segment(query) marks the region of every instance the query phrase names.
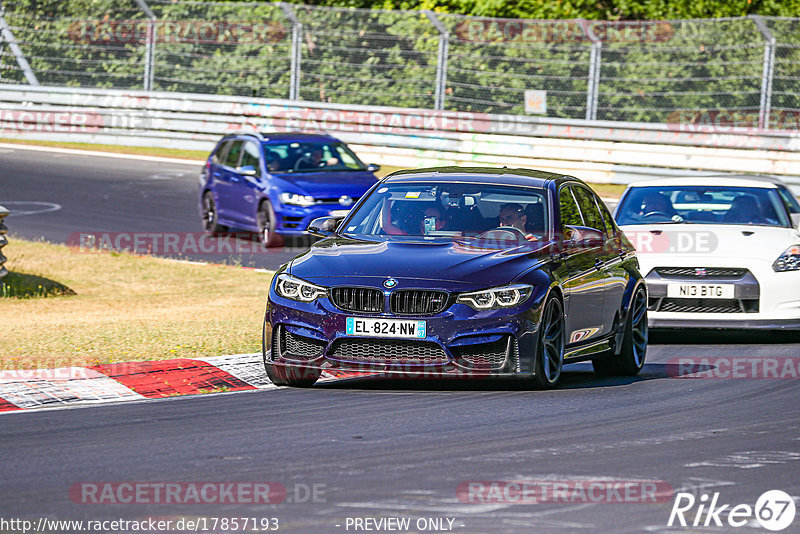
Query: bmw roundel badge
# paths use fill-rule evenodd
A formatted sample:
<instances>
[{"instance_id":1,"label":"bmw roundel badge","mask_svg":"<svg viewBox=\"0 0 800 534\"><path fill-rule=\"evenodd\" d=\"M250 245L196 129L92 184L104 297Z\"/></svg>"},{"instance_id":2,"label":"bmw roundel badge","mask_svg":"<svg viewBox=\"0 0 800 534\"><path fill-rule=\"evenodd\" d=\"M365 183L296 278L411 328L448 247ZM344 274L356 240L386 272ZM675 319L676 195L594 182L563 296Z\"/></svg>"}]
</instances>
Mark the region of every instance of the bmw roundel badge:
<instances>
[{"instance_id":1,"label":"bmw roundel badge","mask_svg":"<svg viewBox=\"0 0 800 534\"><path fill-rule=\"evenodd\" d=\"M397 284L397 280L391 277L386 279L383 283L384 287L388 289L394 288Z\"/></svg>"}]
</instances>

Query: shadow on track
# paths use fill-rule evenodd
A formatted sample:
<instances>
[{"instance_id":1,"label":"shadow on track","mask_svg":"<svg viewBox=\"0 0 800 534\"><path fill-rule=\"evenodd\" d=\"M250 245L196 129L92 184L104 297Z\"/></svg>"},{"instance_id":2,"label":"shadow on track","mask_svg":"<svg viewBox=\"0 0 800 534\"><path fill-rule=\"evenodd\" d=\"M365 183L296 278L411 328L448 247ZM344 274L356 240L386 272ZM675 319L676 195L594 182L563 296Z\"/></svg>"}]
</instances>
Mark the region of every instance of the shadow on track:
<instances>
[{"instance_id":1,"label":"shadow on track","mask_svg":"<svg viewBox=\"0 0 800 534\"><path fill-rule=\"evenodd\" d=\"M716 330L689 330L661 329L657 330L651 329L649 333L649 344L680 345L716 345L739 344L756 344L763 345L800 343L800 331L788 331L784 330L776 331Z\"/></svg>"},{"instance_id":2,"label":"shadow on track","mask_svg":"<svg viewBox=\"0 0 800 534\"><path fill-rule=\"evenodd\" d=\"M677 377L679 373L687 373L674 364L646 364L639 375L631 377L606 377L595 375L589 363L577 363L565 367L558 387L553 390L540 390L523 380L475 378L455 378L401 379L382 376L358 377L317 384L314 388L378 391L430 391L434 392L449 391L526 391L537 393L574 389L616 387L651 380ZM705 365L703 369L694 368L692 372L706 371L712 367Z\"/></svg>"}]
</instances>

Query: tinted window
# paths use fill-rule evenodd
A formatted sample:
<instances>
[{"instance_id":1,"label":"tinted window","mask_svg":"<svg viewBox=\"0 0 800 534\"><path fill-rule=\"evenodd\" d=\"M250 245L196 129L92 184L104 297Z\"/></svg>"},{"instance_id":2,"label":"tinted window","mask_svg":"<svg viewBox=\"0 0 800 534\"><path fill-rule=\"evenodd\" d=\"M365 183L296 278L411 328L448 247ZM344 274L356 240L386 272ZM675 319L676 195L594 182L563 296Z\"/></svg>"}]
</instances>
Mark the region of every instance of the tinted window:
<instances>
[{"instance_id":1,"label":"tinted window","mask_svg":"<svg viewBox=\"0 0 800 534\"><path fill-rule=\"evenodd\" d=\"M559 197L561 220L562 227L566 225L583 226L583 222L576 202L569 187L563 187L559 193Z\"/></svg>"},{"instance_id":2,"label":"tinted window","mask_svg":"<svg viewBox=\"0 0 800 534\"><path fill-rule=\"evenodd\" d=\"M249 142L244 143L244 149L240 164L241 167L251 167L256 170L258 176L260 173L260 161L259 147L255 143Z\"/></svg>"},{"instance_id":3,"label":"tinted window","mask_svg":"<svg viewBox=\"0 0 800 534\"><path fill-rule=\"evenodd\" d=\"M229 167L236 168L238 165L240 155L242 151L243 141L233 141L226 155L224 164Z\"/></svg>"},{"instance_id":4,"label":"tinted window","mask_svg":"<svg viewBox=\"0 0 800 534\"><path fill-rule=\"evenodd\" d=\"M212 157L212 161L217 164L222 163L227 149L231 142L226 140L220 143L214 152Z\"/></svg>"},{"instance_id":5,"label":"tinted window","mask_svg":"<svg viewBox=\"0 0 800 534\"><path fill-rule=\"evenodd\" d=\"M572 187L573 191L578 202L583 218L585 226L599 230L604 232L605 226L601 215L594 198L594 194L582 187Z\"/></svg>"},{"instance_id":6,"label":"tinted window","mask_svg":"<svg viewBox=\"0 0 800 534\"><path fill-rule=\"evenodd\" d=\"M778 186L780 194L785 203L787 208L789 212L793 214L800 213L800 205L797 199L788 189L783 186Z\"/></svg>"},{"instance_id":7,"label":"tinted window","mask_svg":"<svg viewBox=\"0 0 800 534\"><path fill-rule=\"evenodd\" d=\"M605 227L606 236L610 238L616 236L616 231L614 227L613 218L605 204L598 197L596 200L600 209L603 220Z\"/></svg>"}]
</instances>

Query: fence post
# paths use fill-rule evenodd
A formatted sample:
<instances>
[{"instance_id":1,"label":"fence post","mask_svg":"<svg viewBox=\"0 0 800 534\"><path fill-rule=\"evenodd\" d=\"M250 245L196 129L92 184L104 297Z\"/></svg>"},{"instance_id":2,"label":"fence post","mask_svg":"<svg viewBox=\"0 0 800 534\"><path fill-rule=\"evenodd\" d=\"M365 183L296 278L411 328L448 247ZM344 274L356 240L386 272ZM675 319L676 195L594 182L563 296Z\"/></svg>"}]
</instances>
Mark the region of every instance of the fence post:
<instances>
[{"instance_id":1,"label":"fence post","mask_svg":"<svg viewBox=\"0 0 800 534\"><path fill-rule=\"evenodd\" d=\"M30 85L39 86L40 84L18 45L14 36L4 18L4 8L0 3L0 37L7 42L15 58L27 81Z\"/></svg>"},{"instance_id":2,"label":"fence post","mask_svg":"<svg viewBox=\"0 0 800 534\"><path fill-rule=\"evenodd\" d=\"M144 0L135 0L138 5L148 19L145 48L145 52L144 79L143 83L145 91L152 91L154 78L154 59L156 35L156 29L155 24L157 19L155 15Z\"/></svg>"},{"instance_id":3,"label":"fence post","mask_svg":"<svg viewBox=\"0 0 800 534\"><path fill-rule=\"evenodd\" d=\"M769 129L771 108L772 88L774 72L775 53L776 39L760 15L749 15L756 25L765 40L765 44L762 71L762 79L760 95L759 116L758 126L760 130Z\"/></svg>"},{"instance_id":4,"label":"fence post","mask_svg":"<svg viewBox=\"0 0 800 534\"><path fill-rule=\"evenodd\" d=\"M2 253L2 249L8 242L5 236L8 230L6 226L4 225L3 220L9 213L9 210L1 206L0 207L0 278L4 277L8 272L4 265L6 258Z\"/></svg>"},{"instance_id":5,"label":"fence post","mask_svg":"<svg viewBox=\"0 0 800 534\"><path fill-rule=\"evenodd\" d=\"M425 14L439 33L439 39L437 57L437 63L434 102L434 109L444 111L447 79L447 66L449 50L449 33L446 27L442 23L434 12L429 10L424 10Z\"/></svg>"},{"instance_id":6,"label":"fence post","mask_svg":"<svg viewBox=\"0 0 800 534\"><path fill-rule=\"evenodd\" d=\"M289 100L299 100L301 65L302 33L302 26L293 9L287 2L278 2L285 15L292 24L292 41L290 57L291 64L290 67L290 77Z\"/></svg>"},{"instance_id":7,"label":"fence post","mask_svg":"<svg viewBox=\"0 0 800 534\"><path fill-rule=\"evenodd\" d=\"M592 43L590 53L590 60L587 84L587 89L586 120L596 120L599 94L599 87L601 60L602 43L596 36L593 31L590 21L580 20L580 25L585 35Z\"/></svg>"}]
</instances>

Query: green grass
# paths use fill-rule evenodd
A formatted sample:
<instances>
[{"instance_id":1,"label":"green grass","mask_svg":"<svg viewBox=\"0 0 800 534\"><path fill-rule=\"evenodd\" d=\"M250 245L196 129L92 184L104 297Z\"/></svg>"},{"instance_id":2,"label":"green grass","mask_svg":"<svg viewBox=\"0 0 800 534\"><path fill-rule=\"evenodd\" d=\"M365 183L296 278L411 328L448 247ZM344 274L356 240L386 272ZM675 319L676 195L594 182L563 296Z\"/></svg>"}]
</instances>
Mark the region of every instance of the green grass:
<instances>
[{"instance_id":1,"label":"green grass","mask_svg":"<svg viewBox=\"0 0 800 534\"><path fill-rule=\"evenodd\" d=\"M60 283L41 276L15 272L9 272L6 276L0 279L0 297L5 298L40 298L75 295L75 292L66 286Z\"/></svg>"},{"instance_id":2,"label":"green grass","mask_svg":"<svg viewBox=\"0 0 800 534\"><path fill-rule=\"evenodd\" d=\"M0 298L0 369L24 369L95 365L104 363L198 357L261 351L261 331L267 292L271 274L227 266L186 264L155 257L103 252L84 253L66 246L11 237L3 250L15 297Z\"/></svg>"}]
</instances>

